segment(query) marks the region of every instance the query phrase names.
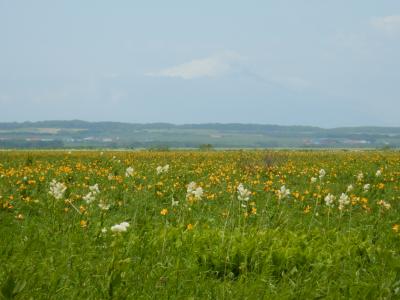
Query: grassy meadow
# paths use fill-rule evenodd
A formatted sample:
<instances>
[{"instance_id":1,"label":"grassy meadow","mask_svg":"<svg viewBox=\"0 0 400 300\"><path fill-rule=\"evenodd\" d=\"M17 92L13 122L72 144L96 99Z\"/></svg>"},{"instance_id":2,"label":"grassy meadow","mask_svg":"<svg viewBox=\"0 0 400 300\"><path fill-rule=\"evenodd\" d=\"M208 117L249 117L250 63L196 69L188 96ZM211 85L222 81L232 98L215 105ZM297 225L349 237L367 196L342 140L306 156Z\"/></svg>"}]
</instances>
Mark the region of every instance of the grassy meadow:
<instances>
[{"instance_id":1,"label":"grassy meadow","mask_svg":"<svg viewBox=\"0 0 400 300\"><path fill-rule=\"evenodd\" d=\"M391 151L279 151L140 151L136 152L64 151L0 151L0 298L11 299L351 299L400 299L400 152Z\"/></svg>"}]
</instances>

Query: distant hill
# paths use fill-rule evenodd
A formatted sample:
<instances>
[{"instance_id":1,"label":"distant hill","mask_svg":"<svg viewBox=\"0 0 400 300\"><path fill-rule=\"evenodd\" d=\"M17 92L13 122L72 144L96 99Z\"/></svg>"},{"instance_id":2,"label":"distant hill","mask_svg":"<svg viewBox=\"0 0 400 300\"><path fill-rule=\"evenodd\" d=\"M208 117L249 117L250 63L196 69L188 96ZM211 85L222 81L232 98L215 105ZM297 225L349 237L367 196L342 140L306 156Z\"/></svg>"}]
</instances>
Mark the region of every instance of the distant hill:
<instances>
[{"instance_id":1,"label":"distant hill","mask_svg":"<svg viewBox=\"0 0 400 300\"><path fill-rule=\"evenodd\" d=\"M0 148L197 148L201 146L219 148L400 148L400 127L346 127L327 129L309 126L289 126L250 124L221 124L217 123L176 125L167 123L158 123L140 124L113 122L89 122L78 120L70 121L50 121L11 123L0 123Z\"/></svg>"}]
</instances>

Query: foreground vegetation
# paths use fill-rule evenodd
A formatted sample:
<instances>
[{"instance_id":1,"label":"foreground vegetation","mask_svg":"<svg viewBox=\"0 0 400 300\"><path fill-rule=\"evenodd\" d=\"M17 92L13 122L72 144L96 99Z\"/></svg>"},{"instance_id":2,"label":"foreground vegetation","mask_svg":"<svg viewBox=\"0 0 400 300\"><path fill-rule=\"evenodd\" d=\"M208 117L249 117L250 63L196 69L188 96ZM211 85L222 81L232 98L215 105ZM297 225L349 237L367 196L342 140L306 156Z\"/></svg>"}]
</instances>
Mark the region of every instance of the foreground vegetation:
<instances>
[{"instance_id":1,"label":"foreground vegetation","mask_svg":"<svg viewBox=\"0 0 400 300\"><path fill-rule=\"evenodd\" d=\"M24 299L105 299L109 298L150 299L154 298L191 299L308 299L313 298L346 299L351 298L388 299L400 297L400 195L399 191L400 152L299 151L167 152L61 152L0 152L0 297Z\"/></svg>"}]
</instances>

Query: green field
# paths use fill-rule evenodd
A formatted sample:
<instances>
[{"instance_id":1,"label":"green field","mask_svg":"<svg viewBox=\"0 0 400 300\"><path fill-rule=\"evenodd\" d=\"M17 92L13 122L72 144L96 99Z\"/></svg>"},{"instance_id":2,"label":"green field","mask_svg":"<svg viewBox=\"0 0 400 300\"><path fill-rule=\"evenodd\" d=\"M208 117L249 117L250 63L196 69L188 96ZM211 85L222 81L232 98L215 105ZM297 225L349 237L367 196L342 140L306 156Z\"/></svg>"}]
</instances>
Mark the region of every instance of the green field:
<instances>
[{"instance_id":1,"label":"green field","mask_svg":"<svg viewBox=\"0 0 400 300\"><path fill-rule=\"evenodd\" d=\"M163 152L147 151L126 152L0 151L0 298L11 299L372 299L400 299L400 152L391 151L281 151L167 151Z\"/></svg>"}]
</instances>

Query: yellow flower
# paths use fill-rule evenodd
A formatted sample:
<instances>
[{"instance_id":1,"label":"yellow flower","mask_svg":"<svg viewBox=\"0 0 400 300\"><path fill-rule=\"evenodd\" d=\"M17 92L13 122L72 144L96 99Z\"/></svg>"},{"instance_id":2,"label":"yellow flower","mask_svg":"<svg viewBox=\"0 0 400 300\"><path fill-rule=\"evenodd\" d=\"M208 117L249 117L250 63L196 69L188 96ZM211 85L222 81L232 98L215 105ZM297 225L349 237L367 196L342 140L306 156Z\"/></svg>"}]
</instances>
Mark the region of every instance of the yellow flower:
<instances>
[{"instance_id":1,"label":"yellow flower","mask_svg":"<svg viewBox=\"0 0 400 300\"><path fill-rule=\"evenodd\" d=\"M228 211L224 211L223 213L222 211L222 217L227 218L229 216L229 212Z\"/></svg>"},{"instance_id":2,"label":"yellow flower","mask_svg":"<svg viewBox=\"0 0 400 300\"><path fill-rule=\"evenodd\" d=\"M192 230L193 229L193 225L190 223L189 223L186 228L188 230Z\"/></svg>"},{"instance_id":3,"label":"yellow flower","mask_svg":"<svg viewBox=\"0 0 400 300\"><path fill-rule=\"evenodd\" d=\"M395 224L392 226L392 230L396 233L399 231L400 227L400 225L399 224Z\"/></svg>"},{"instance_id":4,"label":"yellow flower","mask_svg":"<svg viewBox=\"0 0 400 300\"><path fill-rule=\"evenodd\" d=\"M207 199L211 200L215 199L216 195L215 194L211 194L207 196Z\"/></svg>"},{"instance_id":5,"label":"yellow flower","mask_svg":"<svg viewBox=\"0 0 400 300\"><path fill-rule=\"evenodd\" d=\"M165 208L161 210L160 214L164 216L168 214L168 210Z\"/></svg>"},{"instance_id":6,"label":"yellow flower","mask_svg":"<svg viewBox=\"0 0 400 300\"><path fill-rule=\"evenodd\" d=\"M80 212L82 213L86 212L86 210L85 206L81 205L79 208Z\"/></svg>"},{"instance_id":7,"label":"yellow flower","mask_svg":"<svg viewBox=\"0 0 400 300\"><path fill-rule=\"evenodd\" d=\"M87 221L85 220L81 220L80 222L80 226L83 228L87 227Z\"/></svg>"}]
</instances>

